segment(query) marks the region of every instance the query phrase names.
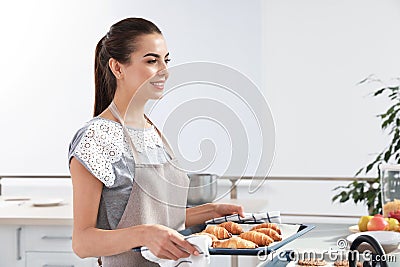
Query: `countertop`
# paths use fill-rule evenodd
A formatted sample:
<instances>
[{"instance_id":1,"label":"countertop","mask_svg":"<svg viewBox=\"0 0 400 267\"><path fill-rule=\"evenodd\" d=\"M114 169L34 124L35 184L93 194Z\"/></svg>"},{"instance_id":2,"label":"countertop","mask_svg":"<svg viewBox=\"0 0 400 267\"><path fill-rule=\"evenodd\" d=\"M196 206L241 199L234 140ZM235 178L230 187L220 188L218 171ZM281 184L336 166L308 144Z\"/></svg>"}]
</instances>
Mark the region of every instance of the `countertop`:
<instances>
[{"instance_id":1,"label":"countertop","mask_svg":"<svg viewBox=\"0 0 400 267\"><path fill-rule=\"evenodd\" d=\"M25 201L4 201L4 197L0 197L0 225L47 225L73 225L73 218L72 201L66 198L63 202L56 206L40 207L33 206L34 199Z\"/></svg>"},{"instance_id":2,"label":"countertop","mask_svg":"<svg viewBox=\"0 0 400 267\"><path fill-rule=\"evenodd\" d=\"M0 197L0 225L62 225L67 226L73 224L73 218L72 201L67 199L57 206L45 207L36 207L32 205L35 200L19 201L4 201L4 197ZM303 251L308 249L312 249L320 251L325 251L338 249L337 242L350 234L348 227L354 224L352 223L348 224L344 223L325 223L320 222L313 224L317 227L303 236L281 248L279 251L290 250ZM389 266L400 266L400 249L391 253L396 256L396 262L391 263ZM244 203L246 207L250 208L250 203ZM269 266L264 262L258 266ZM259 203L256 201L251 201L251 203Z\"/></svg>"},{"instance_id":3,"label":"countertop","mask_svg":"<svg viewBox=\"0 0 400 267\"><path fill-rule=\"evenodd\" d=\"M349 230L350 224L316 223L314 229L301 237L295 240L278 250L278 252L270 255L270 256L265 262L258 265L260 267L268 267L283 266L281 263L274 264L270 261L279 258L279 252L290 250L295 252L298 257L310 255L310 252L325 253L333 262L343 249L338 246L338 242L345 242L346 237L352 233ZM400 267L400 248L388 254L393 256L390 263L388 262L389 267ZM341 246L343 243L340 243Z\"/></svg>"}]
</instances>

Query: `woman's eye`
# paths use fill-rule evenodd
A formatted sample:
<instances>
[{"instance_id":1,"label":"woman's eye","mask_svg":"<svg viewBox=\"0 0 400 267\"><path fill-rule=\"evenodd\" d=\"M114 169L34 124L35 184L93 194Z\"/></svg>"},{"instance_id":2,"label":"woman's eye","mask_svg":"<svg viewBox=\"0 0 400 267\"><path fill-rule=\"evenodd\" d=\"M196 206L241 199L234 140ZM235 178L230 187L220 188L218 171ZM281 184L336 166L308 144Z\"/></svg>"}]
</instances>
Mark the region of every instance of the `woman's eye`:
<instances>
[{"instance_id":1,"label":"woman's eye","mask_svg":"<svg viewBox=\"0 0 400 267\"><path fill-rule=\"evenodd\" d=\"M149 60L148 63L153 64L157 63L157 60L155 59L151 60Z\"/></svg>"},{"instance_id":2,"label":"woman's eye","mask_svg":"<svg viewBox=\"0 0 400 267\"><path fill-rule=\"evenodd\" d=\"M172 59L165 59L165 63L168 64L171 60Z\"/></svg>"}]
</instances>

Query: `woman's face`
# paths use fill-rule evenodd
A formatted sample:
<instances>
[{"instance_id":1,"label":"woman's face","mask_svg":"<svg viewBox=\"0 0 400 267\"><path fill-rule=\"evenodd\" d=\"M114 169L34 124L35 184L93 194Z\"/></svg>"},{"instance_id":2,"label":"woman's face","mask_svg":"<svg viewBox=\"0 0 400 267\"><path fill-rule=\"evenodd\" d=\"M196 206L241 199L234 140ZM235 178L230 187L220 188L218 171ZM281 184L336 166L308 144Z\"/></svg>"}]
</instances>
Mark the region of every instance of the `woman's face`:
<instances>
[{"instance_id":1,"label":"woman's face","mask_svg":"<svg viewBox=\"0 0 400 267\"><path fill-rule=\"evenodd\" d=\"M122 87L127 89L130 95L134 96L138 101L146 101L150 99L158 99L162 96L165 82L168 77L167 64L169 61L169 55L165 41L162 35L156 33L154 34L147 34L140 37L136 40L136 51L132 53L130 58L131 62L122 66L123 78L120 80Z\"/></svg>"}]
</instances>

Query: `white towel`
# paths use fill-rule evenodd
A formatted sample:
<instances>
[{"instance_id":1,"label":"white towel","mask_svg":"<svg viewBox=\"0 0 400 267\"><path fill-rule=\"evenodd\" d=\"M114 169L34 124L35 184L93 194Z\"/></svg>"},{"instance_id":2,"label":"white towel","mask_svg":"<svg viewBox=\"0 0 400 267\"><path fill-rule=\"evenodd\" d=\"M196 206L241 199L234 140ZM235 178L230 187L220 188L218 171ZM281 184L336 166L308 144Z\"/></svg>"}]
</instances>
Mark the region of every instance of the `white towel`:
<instances>
[{"instance_id":1,"label":"white towel","mask_svg":"<svg viewBox=\"0 0 400 267\"><path fill-rule=\"evenodd\" d=\"M177 261L165 259L161 259L155 256L148 248L144 247L141 248L141 253L143 257L150 261L157 263L162 267L188 267L186 266L195 267L201 267L208 266L210 263L209 247L211 246L212 242L211 238L205 235L192 235L185 237L187 241L195 246L199 253L199 256L190 255L189 257L185 258L178 259Z\"/></svg>"},{"instance_id":2,"label":"white towel","mask_svg":"<svg viewBox=\"0 0 400 267\"><path fill-rule=\"evenodd\" d=\"M244 218L239 216L239 214L230 215L222 217L212 219L205 222L207 224L217 224L229 221L237 222L239 223L260 222L281 223L281 220L280 211L270 211L272 212L252 213L244 213L245 217Z\"/></svg>"}]
</instances>

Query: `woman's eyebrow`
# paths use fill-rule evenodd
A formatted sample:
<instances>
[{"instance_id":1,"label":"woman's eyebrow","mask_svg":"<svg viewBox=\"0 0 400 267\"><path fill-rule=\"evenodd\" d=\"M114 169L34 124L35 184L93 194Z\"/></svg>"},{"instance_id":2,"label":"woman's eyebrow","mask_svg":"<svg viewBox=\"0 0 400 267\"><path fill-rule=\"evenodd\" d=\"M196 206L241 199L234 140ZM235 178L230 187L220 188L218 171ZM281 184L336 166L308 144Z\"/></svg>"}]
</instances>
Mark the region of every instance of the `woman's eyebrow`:
<instances>
[{"instance_id":1,"label":"woman's eyebrow","mask_svg":"<svg viewBox=\"0 0 400 267\"><path fill-rule=\"evenodd\" d=\"M158 54L154 53L147 53L147 54L142 57L145 57L150 56L158 58L162 57ZM167 57L169 56L169 52L164 56Z\"/></svg>"}]
</instances>

